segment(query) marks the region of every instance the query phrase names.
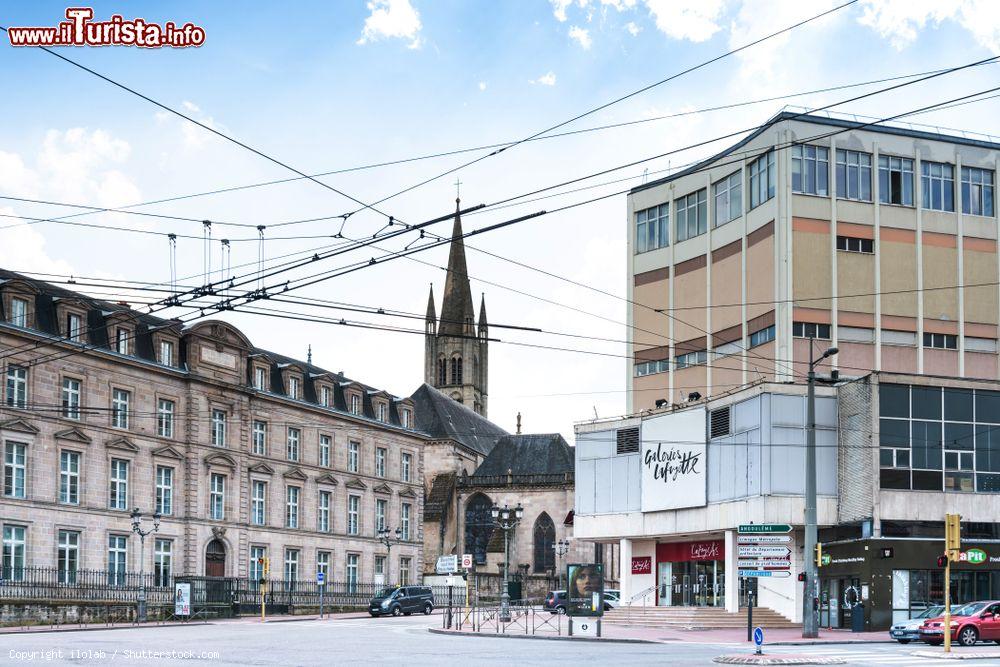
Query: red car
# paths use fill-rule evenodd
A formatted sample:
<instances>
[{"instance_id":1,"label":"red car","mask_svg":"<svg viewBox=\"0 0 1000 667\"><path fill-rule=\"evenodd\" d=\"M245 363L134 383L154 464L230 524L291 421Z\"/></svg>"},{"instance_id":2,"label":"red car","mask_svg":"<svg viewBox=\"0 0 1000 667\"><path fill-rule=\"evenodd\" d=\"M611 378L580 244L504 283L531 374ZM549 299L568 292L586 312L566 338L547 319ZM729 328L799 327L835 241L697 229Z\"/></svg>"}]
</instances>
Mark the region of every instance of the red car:
<instances>
[{"instance_id":1,"label":"red car","mask_svg":"<svg viewBox=\"0 0 1000 667\"><path fill-rule=\"evenodd\" d=\"M982 601L970 603L964 606L951 616L951 631L952 641L964 646L971 646L980 641L992 641L1000 643L1000 601ZM932 645L941 645L944 640L944 617L940 616L925 621L918 631L921 640Z\"/></svg>"}]
</instances>

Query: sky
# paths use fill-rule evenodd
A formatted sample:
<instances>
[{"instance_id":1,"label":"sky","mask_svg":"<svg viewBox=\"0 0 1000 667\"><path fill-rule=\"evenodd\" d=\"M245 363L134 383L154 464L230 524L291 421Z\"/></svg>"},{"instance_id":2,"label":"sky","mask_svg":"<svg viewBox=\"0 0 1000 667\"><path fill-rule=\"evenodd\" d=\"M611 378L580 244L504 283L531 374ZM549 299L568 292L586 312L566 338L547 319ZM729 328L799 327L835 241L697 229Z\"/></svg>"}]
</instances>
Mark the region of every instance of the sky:
<instances>
[{"instance_id":1,"label":"sky","mask_svg":"<svg viewBox=\"0 0 1000 667\"><path fill-rule=\"evenodd\" d=\"M343 0L336 2L257 3L213 2L94 2L97 21L113 15L204 27L207 41L200 48L63 47L58 52L305 173L319 173L519 140L839 4L778 0L521 0L506 2L430 0ZM522 143L492 156L489 149L319 177L331 187L367 204L483 156L478 162L377 205L396 220L417 223L453 212L458 178L463 207L495 202L756 126L789 104L811 108L837 102L882 86L803 95L715 111L702 109L965 64L1000 54L1000 2L979 1L865 0L568 124L560 132L645 119L629 126ZM485 294L489 321L568 335L493 328L490 348L489 417L512 432L519 412L525 432L560 432L572 442L573 422L624 413L626 380L626 198L620 194L469 238L467 255L475 303ZM0 195L107 208L291 177L295 174L42 51L11 47L0 42ZM168 238L124 231L135 229L194 236L177 240L177 278L188 288L203 283L205 267L201 219L248 224L248 228L213 226L211 260L215 279L222 277L222 238L230 238L232 275L253 271L258 255L255 225L342 215L359 206L313 181L298 181L146 206L133 210L192 218L195 222L110 213L72 218L110 230L0 217L0 266L17 271L170 284ZM222 314L260 347L303 359L311 345L314 363L398 395L410 395L423 381L423 336L228 312ZM448 248L437 248L313 284L295 295L422 315L433 283L440 310ZM463 217L466 231L624 190L735 143L731 137ZM995 87L999 65L987 65L836 107L841 112L883 117ZM266 260L335 244L340 218L267 229L264 236L311 236L264 241ZM1000 136L997 99L908 118L921 123ZM64 19L65 3L5 2L0 9L2 26L49 26ZM266 307L422 330L421 321L271 302ZM0 215L49 218L82 210L0 198ZM349 238L371 237L385 225L386 217L366 209L348 218L342 233ZM303 268L288 277L332 270L382 253L369 248ZM119 288L80 289L133 303L151 294ZM384 244L395 250L414 240L413 234ZM446 221L429 230L449 234Z\"/></svg>"}]
</instances>

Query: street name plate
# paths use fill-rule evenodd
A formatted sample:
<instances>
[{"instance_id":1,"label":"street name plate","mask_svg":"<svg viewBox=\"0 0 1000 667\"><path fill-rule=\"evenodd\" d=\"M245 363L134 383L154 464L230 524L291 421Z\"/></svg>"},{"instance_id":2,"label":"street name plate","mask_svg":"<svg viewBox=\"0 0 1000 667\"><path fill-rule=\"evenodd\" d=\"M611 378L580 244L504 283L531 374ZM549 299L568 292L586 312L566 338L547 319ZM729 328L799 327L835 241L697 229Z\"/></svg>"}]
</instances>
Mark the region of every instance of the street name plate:
<instances>
[{"instance_id":1,"label":"street name plate","mask_svg":"<svg viewBox=\"0 0 1000 667\"><path fill-rule=\"evenodd\" d=\"M787 560L748 559L744 560L740 559L737 564L739 569L765 569L772 570L787 569L791 567L791 562Z\"/></svg>"},{"instance_id":2,"label":"street name plate","mask_svg":"<svg viewBox=\"0 0 1000 667\"><path fill-rule=\"evenodd\" d=\"M772 534L789 533L793 528L787 524L741 524L738 528L739 534Z\"/></svg>"}]
</instances>

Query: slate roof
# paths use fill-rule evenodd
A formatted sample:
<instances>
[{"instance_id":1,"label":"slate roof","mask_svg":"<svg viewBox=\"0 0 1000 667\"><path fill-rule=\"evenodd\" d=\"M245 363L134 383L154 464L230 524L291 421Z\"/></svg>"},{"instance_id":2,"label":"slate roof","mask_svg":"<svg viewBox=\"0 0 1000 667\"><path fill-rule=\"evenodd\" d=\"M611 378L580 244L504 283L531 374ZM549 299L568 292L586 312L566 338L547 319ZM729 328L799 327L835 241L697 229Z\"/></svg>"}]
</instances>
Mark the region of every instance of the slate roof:
<instances>
[{"instance_id":1,"label":"slate roof","mask_svg":"<svg viewBox=\"0 0 1000 667\"><path fill-rule=\"evenodd\" d=\"M424 432L436 439L452 439L474 451L486 455L492 451L498 439L509 434L505 430L424 382L411 397L415 407L415 417L417 430Z\"/></svg>"},{"instance_id":2,"label":"slate roof","mask_svg":"<svg viewBox=\"0 0 1000 667\"><path fill-rule=\"evenodd\" d=\"M447 506L453 494L456 480L456 473L452 472L438 473L433 479L431 489L425 501L424 510L424 521L440 521L447 513Z\"/></svg>"},{"instance_id":3,"label":"slate roof","mask_svg":"<svg viewBox=\"0 0 1000 667\"><path fill-rule=\"evenodd\" d=\"M574 455L568 444L560 434L525 434L523 435L506 435L498 440L497 444L471 477L473 481L478 477L505 475L510 471L512 475L561 474L574 471Z\"/></svg>"}]
</instances>

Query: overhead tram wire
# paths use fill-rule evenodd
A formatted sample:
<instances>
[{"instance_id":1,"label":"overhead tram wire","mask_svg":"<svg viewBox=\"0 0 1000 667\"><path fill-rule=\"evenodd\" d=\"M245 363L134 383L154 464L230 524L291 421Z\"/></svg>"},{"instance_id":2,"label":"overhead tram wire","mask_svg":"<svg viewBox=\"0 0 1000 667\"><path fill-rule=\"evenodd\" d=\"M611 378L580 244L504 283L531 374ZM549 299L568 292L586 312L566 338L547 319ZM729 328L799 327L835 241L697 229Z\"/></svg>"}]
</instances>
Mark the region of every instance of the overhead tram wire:
<instances>
[{"instance_id":1,"label":"overhead tram wire","mask_svg":"<svg viewBox=\"0 0 1000 667\"><path fill-rule=\"evenodd\" d=\"M498 223L469 232L463 235L463 238L518 223L532 218L573 208L611 197L622 193L612 193L584 201L566 205L558 209L551 211L543 211ZM882 119L860 124L857 126L846 128L827 133L822 136L831 136L843 132L858 129L865 126L873 125L880 122L884 122L904 116L911 112L907 112ZM964 99L992 91L997 89L990 89L987 91L981 91L977 93L939 103L935 105L928 105L914 111L923 111L934 107L952 103L958 100ZM313 280L305 285L299 285L295 287L296 289L300 287L305 286L340 275L357 270L357 266L347 269L335 275L328 275L318 280ZM374 257L366 264L369 266L387 261L405 255L402 253L377 261ZM216 308L218 310L225 310L234 308L232 299L228 299ZM412 254L440 244L438 243L431 243L406 252L406 254ZM247 303L254 300L248 297L243 297ZM290 289L286 280L284 292ZM412 226L398 233L413 230ZM372 241L366 241L364 245L370 245ZM426 223L421 224L429 224L434 221L430 221ZM281 287L279 283L276 287ZM176 302L171 305L177 305ZM450 215L445 217L452 217Z\"/></svg>"},{"instance_id":2,"label":"overhead tram wire","mask_svg":"<svg viewBox=\"0 0 1000 667\"><path fill-rule=\"evenodd\" d=\"M827 87L726 104L597 126L536 137L529 141L539 141L613 129L699 114L732 109L803 96L836 91L917 77L947 71L950 67ZM301 181L304 177L296 176L289 178L272 180L150 200L118 207L82 207L93 209L73 214L43 219L28 223L52 222L107 212L116 213L127 212L131 209L178 201ZM315 178L367 170L478 151L499 148L513 145L515 140L494 143L344 168L311 174ZM342 216L338 215L272 223L266 226L273 228L336 219ZM253 223L236 223L212 220L216 224L243 227L254 227ZM201 218L176 218L182 220L200 223L208 215ZM0 229L12 228L8 226Z\"/></svg>"},{"instance_id":3,"label":"overhead tram wire","mask_svg":"<svg viewBox=\"0 0 1000 667\"><path fill-rule=\"evenodd\" d=\"M859 0L849 0L844 3L762 37L712 58L673 74L665 78L619 97L532 134L505 147L498 149L440 173L375 201L371 205L377 205L423 186L440 178L507 151L520 145L629 99L739 53L761 43L855 4Z\"/></svg>"}]
</instances>

